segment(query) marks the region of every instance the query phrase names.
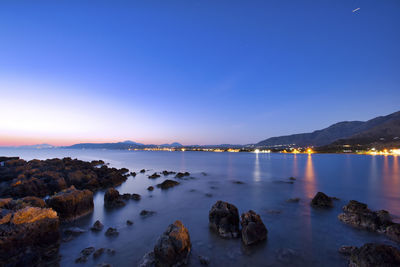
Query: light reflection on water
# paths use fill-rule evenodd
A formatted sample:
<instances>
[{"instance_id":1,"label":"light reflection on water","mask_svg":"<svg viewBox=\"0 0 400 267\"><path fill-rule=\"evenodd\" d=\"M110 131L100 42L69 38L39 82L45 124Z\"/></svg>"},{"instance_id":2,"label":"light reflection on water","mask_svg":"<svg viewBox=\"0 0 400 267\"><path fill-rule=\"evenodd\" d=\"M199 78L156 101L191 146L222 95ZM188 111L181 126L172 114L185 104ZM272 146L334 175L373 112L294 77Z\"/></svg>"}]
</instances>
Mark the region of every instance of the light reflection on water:
<instances>
[{"instance_id":1,"label":"light reflection on water","mask_svg":"<svg viewBox=\"0 0 400 267\"><path fill-rule=\"evenodd\" d=\"M150 185L155 185L163 181L164 177L154 180L148 179L146 175L138 174L136 178L128 178L127 182L117 188L122 193L138 193L143 196L140 202L129 201L125 207L118 209L104 209L103 204L103 191L95 193L95 209L93 213L71 224L87 229L99 218L106 227L117 227L120 233L117 238L106 238L103 232L97 234L88 232L67 243L61 243L61 266L73 265L81 249L89 246L114 248L117 252L115 256L102 255L99 259L89 258L88 262L80 266L92 266L102 262L108 262L116 266L135 266L142 256L153 247L158 237L170 223L179 218L189 229L193 246L193 254L190 265L199 266L197 255L203 255L209 257L213 266L344 266L347 260L336 252L341 245L360 245L367 242L383 242L396 245L381 235L357 230L342 224L336 219L343 205L353 198L366 203L373 209L386 209L396 216L400 215L399 158L386 156L352 155L309 155L299 154L295 155L239 153L174 152L117 151L95 150L20 150L0 149L0 155L19 156L28 160L34 158L42 159L68 156L85 160L104 159L116 167L128 167L132 172L145 168L154 171L170 170L177 171L188 171L197 179L180 181L180 185L167 191L156 189L151 193L145 189ZM223 240L208 230L208 210L218 200L224 200L235 204L241 213L251 209L258 212L269 230L267 242L255 247L245 248L239 240ZM310 207L310 199L319 191L341 198L331 210L317 210ZM138 215L142 209L156 210L157 214L152 217L144 219ZM300 196L300 203L287 203L286 199ZM297 178L294 184L285 183L291 175ZM282 250L289 250L294 255L282 257ZM134 225L129 227L125 224L127 219L134 220ZM233 184L232 180L245 181L243 185ZM207 197L204 193L212 193L212 197ZM209 175L202 176L203 171Z\"/></svg>"}]
</instances>

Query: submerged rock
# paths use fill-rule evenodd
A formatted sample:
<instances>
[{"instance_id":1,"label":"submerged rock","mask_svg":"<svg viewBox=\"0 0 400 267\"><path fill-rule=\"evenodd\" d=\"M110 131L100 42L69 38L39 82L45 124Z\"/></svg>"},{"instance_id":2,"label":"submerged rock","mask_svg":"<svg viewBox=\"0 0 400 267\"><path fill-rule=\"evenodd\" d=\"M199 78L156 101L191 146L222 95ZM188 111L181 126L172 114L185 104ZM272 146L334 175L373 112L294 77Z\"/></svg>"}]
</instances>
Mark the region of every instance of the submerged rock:
<instances>
[{"instance_id":1,"label":"submerged rock","mask_svg":"<svg viewBox=\"0 0 400 267\"><path fill-rule=\"evenodd\" d=\"M188 261L191 250L191 246L190 237L189 233L186 227L181 222L177 220L173 224L169 225L166 231L160 236L155 245L153 251L146 254L139 265L143 267L146 266L155 266L160 267L179 266L186 265Z\"/></svg>"},{"instance_id":2,"label":"submerged rock","mask_svg":"<svg viewBox=\"0 0 400 267\"><path fill-rule=\"evenodd\" d=\"M182 178L186 176L190 176L190 173L188 172L179 172L174 176L177 178Z\"/></svg>"},{"instance_id":3,"label":"submerged rock","mask_svg":"<svg viewBox=\"0 0 400 267\"><path fill-rule=\"evenodd\" d=\"M87 214L92 212L94 208L93 197L93 193L89 190L77 190L73 185L71 187L60 192L53 196L49 199L47 201L48 206L54 209L58 214L61 220L68 221L74 220Z\"/></svg>"},{"instance_id":4,"label":"submerged rock","mask_svg":"<svg viewBox=\"0 0 400 267\"><path fill-rule=\"evenodd\" d=\"M153 175L148 176L149 179L153 179L161 177L160 175L155 172L156 173L151 174Z\"/></svg>"},{"instance_id":5,"label":"submerged rock","mask_svg":"<svg viewBox=\"0 0 400 267\"><path fill-rule=\"evenodd\" d=\"M106 236L115 236L119 235L119 233L117 229L115 228L109 227L105 233Z\"/></svg>"},{"instance_id":6,"label":"submerged rock","mask_svg":"<svg viewBox=\"0 0 400 267\"><path fill-rule=\"evenodd\" d=\"M140 216L145 217L149 217L155 214L156 213L155 211L147 210L143 210L140 212Z\"/></svg>"},{"instance_id":7,"label":"submerged rock","mask_svg":"<svg viewBox=\"0 0 400 267\"><path fill-rule=\"evenodd\" d=\"M149 191L153 191L154 189L154 187L152 186L150 186L146 189Z\"/></svg>"},{"instance_id":8,"label":"submerged rock","mask_svg":"<svg viewBox=\"0 0 400 267\"><path fill-rule=\"evenodd\" d=\"M211 260L207 257L199 255L199 261L201 265L209 265L210 261Z\"/></svg>"},{"instance_id":9,"label":"submerged rock","mask_svg":"<svg viewBox=\"0 0 400 267\"><path fill-rule=\"evenodd\" d=\"M139 201L141 199L141 195L139 194L135 194L135 193L131 195L131 199L136 200L134 201Z\"/></svg>"},{"instance_id":10,"label":"submerged rock","mask_svg":"<svg viewBox=\"0 0 400 267\"><path fill-rule=\"evenodd\" d=\"M104 252L105 249L104 248L100 248L98 249L93 253L93 257L96 258L100 257Z\"/></svg>"},{"instance_id":11,"label":"submerged rock","mask_svg":"<svg viewBox=\"0 0 400 267\"><path fill-rule=\"evenodd\" d=\"M234 180L233 182L232 180L232 183L240 185L242 184L246 184L242 181L238 180Z\"/></svg>"},{"instance_id":12,"label":"submerged rock","mask_svg":"<svg viewBox=\"0 0 400 267\"><path fill-rule=\"evenodd\" d=\"M400 266L400 251L396 248L388 245L368 243L359 248L352 248L349 253L350 253L349 266L354 267L373 267L380 266L391 267Z\"/></svg>"},{"instance_id":13,"label":"submerged rock","mask_svg":"<svg viewBox=\"0 0 400 267\"><path fill-rule=\"evenodd\" d=\"M0 266L44 266L57 264L58 258L58 252L60 243L59 220L56 212L51 209L45 209L34 207L27 207L23 209L15 211L1 209L0 230Z\"/></svg>"},{"instance_id":14,"label":"submerged rock","mask_svg":"<svg viewBox=\"0 0 400 267\"><path fill-rule=\"evenodd\" d=\"M268 231L267 230L259 215L254 212L254 211L251 210L241 215L242 236L242 240L245 245L251 245L261 241L266 240Z\"/></svg>"},{"instance_id":15,"label":"submerged rock","mask_svg":"<svg viewBox=\"0 0 400 267\"><path fill-rule=\"evenodd\" d=\"M133 225L133 222L131 220L127 220L126 223L128 225Z\"/></svg>"},{"instance_id":16,"label":"submerged rock","mask_svg":"<svg viewBox=\"0 0 400 267\"><path fill-rule=\"evenodd\" d=\"M101 231L103 229L104 225L98 220L96 220L96 221L90 229L93 231Z\"/></svg>"},{"instance_id":17,"label":"submerged rock","mask_svg":"<svg viewBox=\"0 0 400 267\"><path fill-rule=\"evenodd\" d=\"M286 202L291 203L298 203L300 200L300 198L289 198L291 199L287 199Z\"/></svg>"},{"instance_id":18,"label":"submerged rock","mask_svg":"<svg viewBox=\"0 0 400 267\"><path fill-rule=\"evenodd\" d=\"M176 172L172 171L167 171L165 170L161 173L165 176L167 176L172 174L176 174Z\"/></svg>"},{"instance_id":19,"label":"submerged rock","mask_svg":"<svg viewBox=\"0 0 400 267\"><path fill-rule=\"evenodd\" d=\"M117 190L113 188L109 188L106 192L104 196L104 205L107 207L120 207L125 205L125 203L122 199L122 197Z\"/></svg>"},{"instance_id":20,"label":"submerged rock","mask_svg":"<svg viewBox=\"0 0 400 267\"><path fill-rule=\"evenodd\" d=\"M212 207L209 213L209 224L210 228L218 233L221 237L228 238L235 238L239 236L239 218L238 209L232 204L225 202L221 201L217 201Z\"/></svg>"},{"instance_id":21,"label":"submerged rock","mask_svg":"<svg viewBox=\"0 0 400 267\"><path fill-rule=\"evenodd\" d=\"M129 174L133 177L135 177L137 175L136 172L132 172Z\"/></svg>"},{"instance_id":22,"label":"submerged rock","mask_svg":"<svg viewBox=\"0 0 400 267\"><path fill-rule=\"evenodd\" d=\"M328 208L333 207L333 203L332 198L321 192L318 192L314 197L311 202L311 205L315 207L324 208Z\"/></svg>"},{"instance_id":23,"label":"submerged rock","mask_svg":"<svg viewBox=\"0 0 400 267\"><path fill-rule=\"evenodd\" d=\"M172 180L171 180L168 179L163 182L159 184L157 184L157 188L158 187L164 190L167 189L168 189L175 186L180 184L179 182Z\"/></svg>"},{"instance_id":24,"label":"submerged rock","mask_svg":"<svg viewBox=\"0 0 400 267\"><path fill-rule=\"evenodd\" d=\"M145 173L146 171L147 170L144 169L140 170L140 173Z\"/></svg>"}]
</instances>

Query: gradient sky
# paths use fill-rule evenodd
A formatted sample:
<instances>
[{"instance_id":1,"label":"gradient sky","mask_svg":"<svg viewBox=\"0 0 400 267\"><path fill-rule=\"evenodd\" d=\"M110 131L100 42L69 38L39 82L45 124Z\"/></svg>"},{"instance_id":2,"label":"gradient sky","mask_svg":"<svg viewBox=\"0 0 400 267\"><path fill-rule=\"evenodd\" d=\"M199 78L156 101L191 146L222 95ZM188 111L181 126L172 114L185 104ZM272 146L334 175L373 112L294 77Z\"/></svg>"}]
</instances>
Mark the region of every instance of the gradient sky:
<instances>
[{"instance_id":1,"label":"gradient sky","mask_svg":"<svg viewBox=\"0 0 400 267\"><path fill-rule=\"evenodd\" d=\"M187 144L253 143L272 136L312 131L342 120L365 120L400 110L400 0L346 0L306 1L267 0L153 1L73 1L34 1L2 0L0 4L0 145L14 145L44 143L64 145L80 142L122 141L128 139L140 142L157 144L176 141Z\"/></svg>"}]
</instances>

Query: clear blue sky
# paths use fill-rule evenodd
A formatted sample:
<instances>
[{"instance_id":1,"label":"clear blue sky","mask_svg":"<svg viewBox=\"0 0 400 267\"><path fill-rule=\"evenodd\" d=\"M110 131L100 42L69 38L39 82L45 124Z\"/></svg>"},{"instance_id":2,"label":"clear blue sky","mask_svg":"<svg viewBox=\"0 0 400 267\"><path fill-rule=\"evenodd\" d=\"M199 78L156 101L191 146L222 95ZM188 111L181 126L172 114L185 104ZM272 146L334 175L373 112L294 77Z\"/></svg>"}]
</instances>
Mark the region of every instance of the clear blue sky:
<instances>
[{"instance_id":1,"label":"clear blue sky","mask_svg":"<svg viewBox=\"0 0 400 267\"><path fill-rule=\"evenodd\" d=\"M311 131L344 120L365 120L400 110L400 0L343 0L309 1L305 0L215 1L97 1L31 1L5 0L0 2L0 112L2 116L0 127L0 145L44 142L60 144L91 141L116 141L128 139L148 143L161 143L177 141L187 144L254 143L271 136Z\"/></svg>"}]
</instances>

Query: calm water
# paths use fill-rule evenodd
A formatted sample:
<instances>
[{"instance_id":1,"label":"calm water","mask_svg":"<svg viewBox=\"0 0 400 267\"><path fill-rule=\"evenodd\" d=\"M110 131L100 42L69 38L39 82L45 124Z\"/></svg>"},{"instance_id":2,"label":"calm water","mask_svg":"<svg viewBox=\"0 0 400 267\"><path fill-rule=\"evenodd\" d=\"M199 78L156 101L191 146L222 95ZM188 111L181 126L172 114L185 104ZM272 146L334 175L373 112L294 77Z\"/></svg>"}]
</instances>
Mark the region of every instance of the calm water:
<instances>
[{"instance_id":1,"label":"calm water","mask_svg":"<svg viewBox=\"0 0 400 267\"><path fill-rule=\"evenodd\" d=\"M147 173L164 170L189 171L195 179L182 181L180 185L167 191L156 189L151 193L145 189L150 185L154 185L163 181L164 177L152 180L141 174L128 178L127 182L117 188L121 193L138 193L143 196L140 202L130 201L122 208L109 210L103 207L103 192L96 192L95 197L95 209L93 213L67 226L76 226L87 229L98 219L107 227L117 227L120 233L118 237L112 238L106 237L103 232L98 233L86 232L70 242L62 243L60 250L62 266L75 266L74 261L82 249L89 246L111 248L116 250L114 257L106 254L95 260L91 256L87 263L78 265L91 266L104 262L110 263L116 266L136 266L144 254L152 249L158 237L168 225L177 219L181 220L189 230L192 242L191 266L199 266L197 255L208 256L212 266L346 266L346 259L336 252L341 245L361 245L367 242L380 242L398 246L382 235L354 229L341 223L337 218L342 206L352 199L367 203L373 209L386 209L396 217L400 216L400 158L389 156L345 155L296 155L274 154L193 152L146 152L94 150L18 150L0 149L0 155L11 156L19 156L27 160L35 158L42 159L67 156L84 160L102 159L116 167L125 167L133 171L138 171L143 168L151 170ZM251 209L260 214L269 232L267 242L250 248L244 247L240 240L223 240L208 230L208 213L210 208L218 199L234 203L241 213ZM313 210L309 205L310 200L318 190L339 198L332 210ZM138 215L142 209L154 210L158 214L144 219ZM295 197L301 198L300 203L287 203L286 200ZM298 178L293 184L283 183L291 176ZM127 218L135 222L133 226L126 226ZM233 179L245 182L241 185L232 183ZM208 192L212 197L206 196Z\"/></svg>"}]
</instances>

